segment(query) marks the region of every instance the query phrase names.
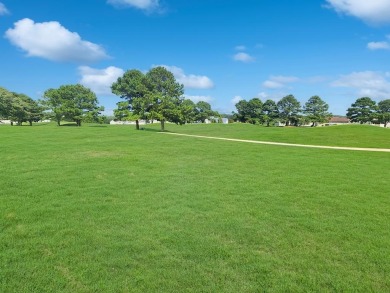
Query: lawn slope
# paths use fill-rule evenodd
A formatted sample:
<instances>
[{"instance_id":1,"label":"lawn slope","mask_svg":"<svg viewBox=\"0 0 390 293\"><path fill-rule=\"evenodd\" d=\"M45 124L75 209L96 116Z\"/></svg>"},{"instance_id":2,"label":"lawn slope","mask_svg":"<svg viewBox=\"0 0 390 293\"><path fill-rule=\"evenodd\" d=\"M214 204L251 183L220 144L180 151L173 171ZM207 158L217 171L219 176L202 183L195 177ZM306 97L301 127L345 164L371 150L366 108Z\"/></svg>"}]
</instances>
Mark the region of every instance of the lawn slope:
<instances>
[{"instance_id":1,"label":"lawn slope","mask_svg":"<svg viewBox=\"0 0 390 293\"><path fill-rule=\"evenodd\" d=\"M389 154L294 148L246 144L224 141L198 140L156 134L154 127L138 132L129 127L59 127L44 125L29 127L0 127L0 155L2 175L0 181L0 292L197 292L322 291L386 292L390 290L390 184L388 178ZM187 129L169 125L168 130ZM217 129L221 136L232 136Z\"/></svg>"}]
</instances>

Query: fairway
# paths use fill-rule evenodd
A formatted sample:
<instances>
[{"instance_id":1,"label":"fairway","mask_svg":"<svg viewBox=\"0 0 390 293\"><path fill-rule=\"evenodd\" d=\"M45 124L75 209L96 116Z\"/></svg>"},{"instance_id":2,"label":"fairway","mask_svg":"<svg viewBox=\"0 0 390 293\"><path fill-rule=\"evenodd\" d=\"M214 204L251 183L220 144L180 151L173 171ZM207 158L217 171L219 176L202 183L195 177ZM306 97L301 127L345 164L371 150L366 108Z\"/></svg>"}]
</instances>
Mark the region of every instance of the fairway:
<instances>
[{"instance_id":1,"label":"fairway","mask_svg":"<svg viewBox=\"0 0 390 293\"><path fill-rule=\"evenodd\" d=\"M390 292L390 208L389 153L290 147L193 138L158 133L158 125L146 126L142 132L126 126L86 125L82 127L57 127L51 124L36 124L32 127L0 127L0 145L1 175L0 184L0 292L336 292ZM186 134L254 140L320 145L376 148L390 148L390 130L356 125L325 128L270 128L236 125L167 125L168 131Z\"/></svg>"}]
</instances>

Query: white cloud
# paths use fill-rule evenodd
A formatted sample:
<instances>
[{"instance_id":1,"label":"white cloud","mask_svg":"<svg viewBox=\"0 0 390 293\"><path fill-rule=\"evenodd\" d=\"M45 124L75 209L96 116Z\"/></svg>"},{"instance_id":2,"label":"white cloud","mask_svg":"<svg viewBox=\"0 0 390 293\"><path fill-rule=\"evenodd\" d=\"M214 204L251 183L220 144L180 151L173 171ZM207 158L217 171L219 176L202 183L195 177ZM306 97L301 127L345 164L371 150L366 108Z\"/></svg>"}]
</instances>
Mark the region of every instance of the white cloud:
<instances>
[{"instance_id":1,"label":"white cloud","mask_svg":"<svg viewBox=\"0 0 390 293\"><path fill-rule=\"evenodd\" d=\"M362 72L354 72L348 75L343 75L337 80L330 84L334 87L343 87L355 89L357 94L360 96L368 96L372 98L388 98L390 95L390 79L389 81L390 73L388 72L384 73L369 71Z\"/></svg>"},{"instance_id":2,"label":"white cloud","mask_svg":"<svg viewBox=\"0 0 390 293\"><path fill-rule=\"evenodd\" d=\"M214 84L211 79L206 76L198 75L192 75L194 74L186 75L184 72L181 68L174 66L161 65L174 74L175 77L177 81L185 86L185 88L190 89L209 89L214 87Z\"/></svg>"},{"instance_id":3,"label":"white cloud","mask_svg":"<svg viewBox=\"0 0 390 293\"><path fill-rule=\"evenodd\" d=\"M111 87L112 83L116 82L118 78L124 74L124 70L113 66L108 67L104 69L96 69L86 66L81 66L78 68L81 76L80 84L81 84L89 88L93 91L98 95L108 95L112 94Z\"/></svg>"},{"instance_id":4,"label":"white cloud","mask_svg":"<svg viewBox=\"0 0 390 293\"><path fill-rule=\"evenodd\" d=\"M213 99L213 98L209 96L205 96L189 95L185 95L185 98L188 99L192 100L195 104L196 103L200 101L202 101L206 102L211 103L211 102Z\"/></svg>"},{"instance_id":5,"label":"white cloud","mask_svg":"<svg viewBox=\"0 0 390 293\"><path fill-rule=\"evenodd\" d=\"M367 45L368 49L373 50L377 50L382 49L386 50L390 49L390 43L385 41L381 41L383 42L369 42Z\"/></svg>"},{"instance_id":6,"label":"white cloud","mask_svg":"<svg viewBox=\"0 0 390 293\"><path fill-rule=\"evenodd\" d=\"M150 10L148 11L155 9L159 7L159 0L109 0L106 2L115 6L128 6L137 8L143 10Z\"/></svg>"},{"instance_id":7,"label":"white cloud","mask_svg":"<svg viewBox=\"0 0 390 293\"><path fill-rule=\"evenodd\" d=\"M269 79L262 83L263 87L271 89L277 89L286 87L289 83L293 83L299 81L299 78L292 76L271 76Z\"/></svg>"},{"instance_id":8,"label":"white cloud","mask_svg":"<svg viewBox=\"0 0 390 293\"><path fill-rule=\"evenodd\" d=\"M6 30L5 37L14 45L27 52L27 56L32 57L39 57L54 61L90 62L100 60L108 57L103 48L96 44L82 40L79 34L69 31L58 22L54 21L48 22L36 23L30 19L26 18L16 22L13 28Z\"/></svg>"},{"instance_id":9,"label":"white cloud","mask_svg":"<svg viewBox=\"0 0 390 293\"><path fill-rule=\"evenodd\" d=\"M247 48L243 45L239 45L235 47L235 50L240 51L245 51L246 49Z\"/></svg>"},{"instance_id":10,"label":"white cloud","mask_svg":"<svg viewBox=\"0 0 390 293\"><path fill-rule=\"evenodd\" d=\"M264 99L268 97L268 94L264 92L261 92L257 94L257 98L258 97L262 99Z\"/></svg>"},{"instance_id":11,"label":"white cloud","mask_svg":"<svg viewBox=\"0 0 390 293\"><path fill-rule=\"evenodd\" d=\"M327 0L331 8L335 9L338 13L344 13L361 19L367 22L374 23L390 23L390 0Z\"/></svg>"},{"instance_id":12,"label":"white cloud","mask_svg":"<svg viewBox=\"0 0 390 293\"><path fill-rule=\"evenodd\" d=\"M231 103L234 105L238 103L239 101L244 100L241 96L236 96L231 99Z\"/></svg>"},{"instance_id":13,"label":"white cloud","mask_svg":"<svg viewBox=\"0 0 390 293\"><path fill-rule=\"evenodd\" d=\"M237 61L243 62L246 63L254 62L255 60L255 58L246 53L242 52L235 54L233 57L234 60Z\"/></svg>"},{"instance_id":14,"label":"white cloud","mask_svg":"<svg viewBox=\"0 0 390 293\"><path fill-rule=\"evenodd\" d=\"M0 4L0 15L4 15L9 14L9 11L6 7L1 1Z\"/></svg>"}]
</instances>

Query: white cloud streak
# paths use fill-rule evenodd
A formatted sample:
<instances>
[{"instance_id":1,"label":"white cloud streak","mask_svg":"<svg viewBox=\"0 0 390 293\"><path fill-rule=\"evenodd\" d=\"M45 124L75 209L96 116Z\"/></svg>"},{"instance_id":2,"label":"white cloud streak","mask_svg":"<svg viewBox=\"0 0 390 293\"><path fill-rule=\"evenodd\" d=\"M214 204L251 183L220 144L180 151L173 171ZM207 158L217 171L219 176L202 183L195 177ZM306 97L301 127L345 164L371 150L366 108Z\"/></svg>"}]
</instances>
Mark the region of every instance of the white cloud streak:
<instances>
[{"instance_id":1,"label":"white cloud streak","mask_svg":"<svg viewBox=\"0 0 390 293\"><path fill-rule=\"evenodd\" d=\"M100 60L108 57L104 49L99 45L86 41L82 40L79 34L69 31L58 22L54 21L48 22L36 23L30 19L26 18L16 22L13 28L7 30L5 36L12 44L27 52L27 57L39 57L53 61L89 62Z\"/></svg>"},{"instance_id":2,"label":"white cloud streak","mask_svg":"<svg viewBox=\"0 0 390 293\"><path fill-rule=\"evenodd\" d=\"M327 0L328 4L335 10L339 13L342 13L356 17L370 23L390 23L390 0Z\"/></svg>"},{"instance_id":3,"label":"white cloud streak","mask_svg":"<svg viewBox=\"0 0 390 293\"><path fill-rule=\"evenodd\" d=\"M388 72L384 73L371 71L365 71L361 72L354 72L350 74L346 75L342 75L339 79L331 83L331 86L336 87L343 87L350 88L355 90L357 95L362 96L367 96L373 98L388 98L390 95L390 73Z\"/></svg>"},{"instance_id":4,"label":"white cloud streak","mask_svg":"<svg viewBox=\"0 0 390 293\"><path fill-rule=\"evenodd\" d=\"M162 66L168 70L173 73L177 81L185 86L185 88L190 89L209 89L214 87L214 84L210 78L206 76L201 75L197 75L191 74L187 75L181 68L175 66L161 65Z\"/></svg>"},{"instance_id":5,"label":"white cloud streak","mask_svg":"<svg viewBox=\"0 0 390 293\"><path fill-rule=\"evenodd\" d=\"M239 101L244 100L241 96L236 96L231 99L231 103L234 105L238 103Z\"/></svg>"},{"instance_id":6,"label":"white cloud streak","mask_svg":"<svg viewBox=\"0 0 390 293\"><path fill-rule=\"evenodd\" d=\"M9 14L9 11L6 7L1 1L0 4L0 15L4 15Z\"/></svg>"},{"instance_id":7,"label":"white cloud streak","mask_svg":"<svg viewBox=\"0 0 390 293\"><path fill-rule=\"evenodd\" d=\"M234 60L237 61L243 62L246 63L254 62L255 60L255 58L248 54L243 52L242 52L235 54L233 57Z\"/></svg>"},{"instance_id":8,"label":"white cloud streak","mask_svg":"<svg viewBox=\"0 0 390 293\"><path fill-rule=\"evenodd\" d=\"M269 79L262 83L263 87L270 89L278 89L286 87L287 85L291 83L298 82L300 79L296 77L292 76L271 76Z\"/></svg>"},{"instance_id":9,"label":"white cloud streak","mask_svg":"<svg viewBox=\"0 0 390 293\"><path fill-rule=\"evenodd\" d=\"M86 66L80 66L78 69L81 76L80 84L81 84L89 88L98 95L112 95L111 89L111 85L120 77L124 74L124 70L113 66L108 67L104 69L97 69Z\"/></svg>"},{"instance_id":10,"label":"white cloud streak","mask_svg":"<svg viewBox=\"0 0 390 293\"><path fill-rule=\"evenodd\" d=\"M370 42L367 44L367 48L371 50L389 50L390 48L390 43L385 41L381 41L383 42Z\"/></svg>"},{"instance_id":11,"label":"white cloud streak","mask_svg":"<svg viewBox=\"0 0 390 293\"><path fill-rule=\"evenodd\" d=\"M138 9L150 11L158 8L159 6L159 0L109 0L106 2L114 6L125 7L133 7Z\"/></svg>"}]
</instances>

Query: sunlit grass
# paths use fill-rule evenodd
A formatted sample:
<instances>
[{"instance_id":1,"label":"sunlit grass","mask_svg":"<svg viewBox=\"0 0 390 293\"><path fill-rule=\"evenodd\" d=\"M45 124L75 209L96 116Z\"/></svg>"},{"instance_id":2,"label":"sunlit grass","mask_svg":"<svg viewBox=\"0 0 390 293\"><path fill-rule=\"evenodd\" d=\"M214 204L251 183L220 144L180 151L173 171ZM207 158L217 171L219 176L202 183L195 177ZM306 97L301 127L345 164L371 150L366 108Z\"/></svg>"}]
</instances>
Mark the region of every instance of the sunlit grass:
<instances>
[{"instance_id":1,"label":"sunlit grass","mask_svg":"<svg viewBox=\"0 0 390 293\"><path fill-rule=\"evenodd\" d=\"M161 135L155 132L159 126L148 126L144 132L125 126L89 127L61 127L43 125L30 127L0 127L0 157L1 161L0 198L0 292L255 292L264 291L291 292L300 291L385 292L390 290L390 185L388 176L389 154L294 148L245 144ZM167 125L169 131L263 140L263 136L275 141L299 142L299 138L287 130L224 125L191 125L182 127ZM334 141L348 146L377 147L371 143L379 140L378 147L386 147L389 142L378 138L376 128L351 128L365 138L372 134L370 142L341 140L328 131L306 142L314 144ZM387 136L387 130L379 129Z\"/></svg>"}]
</instances>

